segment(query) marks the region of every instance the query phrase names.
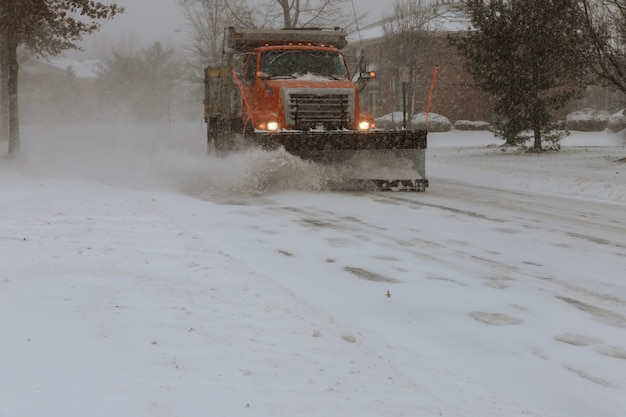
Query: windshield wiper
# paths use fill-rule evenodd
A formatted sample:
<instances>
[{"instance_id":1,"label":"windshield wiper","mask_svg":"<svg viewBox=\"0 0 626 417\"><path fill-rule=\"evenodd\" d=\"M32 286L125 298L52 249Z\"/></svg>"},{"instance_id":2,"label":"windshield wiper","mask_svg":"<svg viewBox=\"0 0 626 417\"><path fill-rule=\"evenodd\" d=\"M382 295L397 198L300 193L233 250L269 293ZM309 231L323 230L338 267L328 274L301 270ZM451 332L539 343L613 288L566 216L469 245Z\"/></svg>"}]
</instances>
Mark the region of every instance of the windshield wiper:
<instances>
[{"instance_id":1,"label":"windshield wiper","mask_svg":"<svg viewBox=\"0 0 626 417\"><path fill-rule=\"evenodd\" d=\"M308 71L307 72L312 75L326 77L335 80L340 80L340 78L338 78L333 75L327 74L325 73Z\"/></svg>"},{"instance_id":2,"label":"windshield wiper","mask_svg":"<svg viewBox=\"0 0 626 417\"><path fill-rule=\"evenodd\" d=\"M293 79L298 78L292 75L272 75L268 78L271 79Z\"/></svg>"}]
</instances>

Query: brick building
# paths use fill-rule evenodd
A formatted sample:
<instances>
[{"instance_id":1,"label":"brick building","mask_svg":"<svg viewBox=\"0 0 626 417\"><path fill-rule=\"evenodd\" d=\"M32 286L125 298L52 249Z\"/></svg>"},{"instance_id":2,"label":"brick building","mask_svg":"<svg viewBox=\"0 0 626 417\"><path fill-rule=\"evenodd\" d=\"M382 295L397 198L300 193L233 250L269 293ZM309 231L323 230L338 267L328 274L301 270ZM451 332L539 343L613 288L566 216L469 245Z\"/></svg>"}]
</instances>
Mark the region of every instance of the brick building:
<instances>
[{"instance_id":1,"label":"brick building","mask_svg":"<svg viewBox=\"0 0 626 417\"><path fill-rule=\"evenodd\" d=\"M467 24L455 17L454 6L460 0L433 0L439 16L429 23L429 28L412 41L418 45L412 48L413 53L398 53L398 42L390 44L384 33L385 19L362 29L361 33L352 35L345 51L353 70L362 54L366 57L370 68L377 72L377 78L368 84L362 94L363 106L376 117L396 111L402 111L403 87L408 65L409 79L405 85L408 91L409 100L408 112L414 114L426 110L435 66L439 67L432 98L430 111L448 117L451 121L464 120L493 122L493 101L492 96L476 87L473 78L465 68L465 59L449 41L449 36L467 30ZM624 107L625 97L610 87L589 86L581 99L575 100L553 114L556 119L564 119L569 112L586 108L612 112Z\"/></svg>"},{"instance_id":2,"label":"brick building","mask_svg":"<svg viewBox=\"0 0 626 417\"><path fill-rule=\"evenodd\" d=\"M376 116L402 110L403 100L403 89L407 97L409 113L426 111L434 73L437 66L437 75L432 95L430 111L443 115L453 121L460 120L478 120L491 122L493 110L491 95L477 88L471 75L464 68L464 59L448 41L448 32L433 32L419 40L421 52L417 62L408 69L391 56L383 38L363 43L363 49L370 66L377 71L376 81L369 84L363 93L367 109ZM408 81L404 73L410 73Z\"/></svg>"},{"instance_id":3,"label":"brick building","mask_svg":"<svg viewBox=\"0 0 626 417\"><path fill-rule=\"evenodd\" d=\"M477 88L472 77L465 68L465 60L449 42L449 35L466 27L464 23L452 20L446 12L457 0L436 0L434 4L438 7L439 18L429 23L429 30L412 39L411 57L397 44L390 44L384 33L385 19L364 28L361 33L351 36L350 42L345 51L354 69L362 53L366 57L369 67L377 72L377 78L369 83L362 93L362 101L367 109L376 117L396 111L402 111L403 103L403 90L407 97L407 111L413 114L426 110L435 67L438 66L437 76L431 102L430 111L446 116L452 121L461 120L492 121L493 107L491 95Z\"/></svg>"}]
</instances>

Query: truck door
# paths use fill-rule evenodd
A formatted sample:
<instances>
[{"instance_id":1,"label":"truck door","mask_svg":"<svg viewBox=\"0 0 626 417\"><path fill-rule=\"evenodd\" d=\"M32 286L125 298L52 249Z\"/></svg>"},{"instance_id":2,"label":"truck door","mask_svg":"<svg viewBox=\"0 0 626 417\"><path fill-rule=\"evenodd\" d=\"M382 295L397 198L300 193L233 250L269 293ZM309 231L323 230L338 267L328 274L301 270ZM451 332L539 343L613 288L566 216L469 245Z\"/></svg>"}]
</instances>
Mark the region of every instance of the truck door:
<instances>
[{"instance_id":1,"label":"truck door","mask_svg":"<svg viewBox=\"0 0 626 417\"><path fill-rule=\"evenodd\" d=\"M248 87L252 87L256 79L257 69L257 54L247 54L244 65L244 79Z\"/></svg>"}]
</instances>

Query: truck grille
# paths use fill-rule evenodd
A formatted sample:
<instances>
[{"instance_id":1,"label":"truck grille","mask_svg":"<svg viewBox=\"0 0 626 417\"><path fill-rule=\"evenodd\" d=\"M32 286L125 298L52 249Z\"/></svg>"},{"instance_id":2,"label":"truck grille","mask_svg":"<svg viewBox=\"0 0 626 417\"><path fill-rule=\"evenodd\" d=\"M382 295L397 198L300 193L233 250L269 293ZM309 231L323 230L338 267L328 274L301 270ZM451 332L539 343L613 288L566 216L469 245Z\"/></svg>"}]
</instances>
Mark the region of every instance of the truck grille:
<instances>
[{"instance_id":1,"label":"truck grille","mask_svg":"<svg viewBox=\"0 0 626 417\"><path fill-rule=\"evenodd\" d=\"M332 88L330 89L283 89L283 96L285 111L285 116L287 124L297 130L324 129L326 130L347 128L354 119L354 89Z\"/></svg>"}]
</instances>

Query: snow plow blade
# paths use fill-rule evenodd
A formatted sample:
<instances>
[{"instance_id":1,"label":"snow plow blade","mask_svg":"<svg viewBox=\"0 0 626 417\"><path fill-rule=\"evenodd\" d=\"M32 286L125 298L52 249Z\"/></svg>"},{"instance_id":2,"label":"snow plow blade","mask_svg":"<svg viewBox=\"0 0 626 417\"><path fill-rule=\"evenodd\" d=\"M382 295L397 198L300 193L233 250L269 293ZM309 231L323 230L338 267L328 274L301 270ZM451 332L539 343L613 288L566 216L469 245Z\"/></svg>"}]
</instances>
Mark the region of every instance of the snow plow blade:
<instances>
[{"instance_id":1,"label":"snow plow blade","mask_svg":"<svg viewBox=\"0 0 626 417\"><path fill-rule=\"evenodd\" d=\"M343 172L348 172L347 177L342 179L338 186L368 190L374 189L388 191L424 191L428 186L428 181L425 176L425 151L427 147L427 132L423 130L399 130L397 131L371 131L365 132L343 131L277 132L279 133L254 132L247 137L252 143L265 149L275 149L281 147L293 155L319 163L342 167Z\"/></svg>"}]
</instances>

